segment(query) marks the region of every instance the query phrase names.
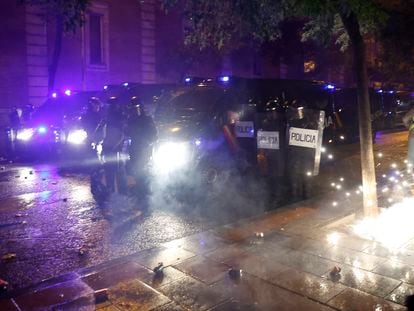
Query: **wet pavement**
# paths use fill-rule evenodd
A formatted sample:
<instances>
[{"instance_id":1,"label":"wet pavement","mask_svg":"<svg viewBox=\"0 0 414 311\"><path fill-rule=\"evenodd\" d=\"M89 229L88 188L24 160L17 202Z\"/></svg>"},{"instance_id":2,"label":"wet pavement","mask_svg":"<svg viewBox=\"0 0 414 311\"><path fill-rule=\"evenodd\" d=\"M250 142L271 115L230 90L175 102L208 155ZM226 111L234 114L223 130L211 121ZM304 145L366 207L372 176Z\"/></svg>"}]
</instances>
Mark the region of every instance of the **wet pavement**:
<instances>
[{"instance_id":1,"label":"wet pavement","mask_svg":"<svg viewBox=\"0 0 414 311\"><path fill-rule=\"evenodd\" d=\"M43 165L25 167L7 164L0 172L0 248L2 259L0 265L0 278L8 280L15 290L8 293L9 298L0 300L0 310L31 310L35 309L74 310L329 310L405 310L402 306L406 295L414 292L413 270L414 260L414 239L406 241L396 252L376 242L356 236L340 226L329 226L336 220L360 209L359 196L338 199L337 193L331 192L322 198L301 202L263 215L263 207L250 202L250 209L230 209L224 214L221 207L207 211L198 208L188 209L177 202L160 204L148 215L132 222L112 221L106 219L89 194L88 178L84 175L58 172L55 166ZM379 171L404 157L406 133L395 133L380 137L377 147L383 154L376 167ZM338 170L338 166L325 164L321 174L320 193L330 192L328 182L334 176L350 176ZM357 146L343 146L342 154L350 153L340 163L345 166L348 162L354 174ZM241 278L231 278L227 272L232 267L243 270ZM161 261L166 267L163 274L155 274L152 270ZM341 267L341 274L333 275L329 272L336 266ZM124 205L123 198L116 198L113 204ZM338 200L338 205L332 206L332 200Z\"/></svg>"},{"instance_id":2,"label":"wet pavement","mask_svg":"<svg viewBox=\"0 0 414 311\"><path fill-rule=\"evenodd\" d=\"M239 197L235 199L230 196L221 199L222 205L209 205L207 201L201 206L194 204L190 206L180 201L165 200L158 196L153 195L151 208L148 214L135 219L128 219L129 209L126 214L116 212L132 205L126 197L114 195L109 203L114 214L112 218L108 218L106 212L96 204L90 192L88 174L72 173L59 170L56 165L40 165L25 166L8 164L0 167L0 278L8 281L13 288L17 289L78 268L99 264L108 260L132 254L138 251L154 247L162 243L209 229L221 224L233 221L240 218L263 213L264 207L253 202L254 198ZM223 204L228 206L225 210L221 208Z\"/></svg>"},{"instance_id":3,"label":"wet pavement","mask_svg":"<svg viewBox=\"0 0 414 311\"><path fill-rule=\"evenodd\" d=\"M70 273L40 283L23 291L16 291L7 299L0 300L0 310L204 310L405 310L403 304L406 296L414 292L414 281L409 276L413 270L412 261L405 256L394 255L391 259L385 252L373 256L372 251L378 243L352 234L338 226L330 227L342 212L352 213L360 207L359 200L346 202L340 207L331 208L326 198L306 201L252 218L221 226L182 238L167 242L155 247L93 267L74 270ZM414 241L412 236L406 245L400 248L400 255L407 251ZM165 265L161 273L156 273L152 270L161 262ZM342 269L337 273L332 273L334 266ZM241 273L230 275L230 268Z\"/></svg>"}]
</instances>

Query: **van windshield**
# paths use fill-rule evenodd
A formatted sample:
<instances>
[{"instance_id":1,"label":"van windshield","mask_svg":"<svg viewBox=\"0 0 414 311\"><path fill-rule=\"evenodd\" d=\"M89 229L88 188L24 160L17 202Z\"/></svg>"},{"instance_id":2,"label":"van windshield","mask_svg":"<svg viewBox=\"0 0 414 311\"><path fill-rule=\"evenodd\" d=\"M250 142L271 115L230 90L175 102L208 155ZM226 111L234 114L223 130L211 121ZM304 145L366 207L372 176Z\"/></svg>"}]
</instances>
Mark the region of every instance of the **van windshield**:
<instances>
[{"instance_id":1,"label":"van windshield","mask_svg":"<svg viewBox=\"0 0 414 311\"><path fill-rule=\"evenodd\" d=\"M192 90L182 93L182 92L177 95L172 95L172 97L166 98L160 101L155 114L156 119L175 118L187 118L204 116L212 112L219 100L223 95L223 91L216 89L207 89L199 88L201 89Z\"/></svg>"}]
</instances>

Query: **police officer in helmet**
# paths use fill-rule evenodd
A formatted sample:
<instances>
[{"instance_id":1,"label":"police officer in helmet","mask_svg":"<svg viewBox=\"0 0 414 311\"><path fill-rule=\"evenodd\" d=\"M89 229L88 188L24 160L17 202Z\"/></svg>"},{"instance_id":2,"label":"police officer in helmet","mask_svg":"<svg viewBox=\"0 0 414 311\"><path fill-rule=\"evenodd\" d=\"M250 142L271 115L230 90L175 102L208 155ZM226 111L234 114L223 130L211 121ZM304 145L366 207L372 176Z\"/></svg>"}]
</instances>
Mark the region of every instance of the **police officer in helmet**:
<instances>
[{"instance_id":1,"label":"police officer in helmet","mask_svg":"<svg viewBox=\"0 0 414 311\"><path fill-rule=\"evenodd\" d=\"M279 98L271 98L261 108L263 117L258 122L258 129L271 132L278 132L279 145L277 149L258 149L258 155L259 165L262 169L262 173L265 175L269 193L269 208L271 209L279 206L285 198L286 193L285 184L285 134L286 120L285 109L282 102Z\"/></svg>"},{"instance_id":2,"label":"police officer in helmet","mask_svg":"<svg viewBox=\"0 0 414 311\"><path fill-rule=\"evenodd\" d=\"M140 199L145 200L149 191L148 186L148 178L147 169L152 149L152 145L155 141L157 137L157 131L152 117L147 115L143 104L138 97L134 97L130 100L127 127L127 133L131 140L129 152L130 158L129 167L128 171L133 173L136 183L133 191Z\"/></svg>"},{"instance_id":3,"label":"police officer in helmet","mask_svg":"<svg viewBox=\"0 0 414 311\"><path fill-rule=\"evenodd\" d=\"M123 181L119 179L119 174L122 163L120 161L120 153L122 150L124 139L125 122L121 106L117 98L113 97L108 102L108 112L105 123L104 130L104 135L102 147L102 151L104 162L106 180L107 184L107 188L110 193L120 191L123 185Z\"/></svg>"},{"instance_id":4,"label":"police officer in helmet","mask_svg":"<svg viewBox=\"0 0 414 311\"><path fill-rule=\"evenodd\" d=\"M88 143L90 144L99 142L102 138L102 115L101 110L102 104L99 99L95 97L91 97L88 102L87 112L82 116L82 128L86 131Z\"/></svg>"}]
</instances>

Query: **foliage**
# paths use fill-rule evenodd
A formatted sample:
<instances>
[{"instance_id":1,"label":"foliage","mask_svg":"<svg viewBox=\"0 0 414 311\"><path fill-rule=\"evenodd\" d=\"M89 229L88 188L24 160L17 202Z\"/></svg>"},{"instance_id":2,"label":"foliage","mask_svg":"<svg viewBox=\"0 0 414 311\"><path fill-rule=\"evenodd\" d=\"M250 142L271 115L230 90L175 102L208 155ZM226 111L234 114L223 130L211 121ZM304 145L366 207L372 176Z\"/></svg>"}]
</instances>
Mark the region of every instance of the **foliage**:
<instances>
[{"instance_id":1,"label":"foliage","mask_svg":"<svg viewBox=\"0 0 414 311\"><path fill-rule=\"evenodd\" d=\"M219 49L236 47L242 39L249 38L260 41L273 40L280 36L278 25L283 18L283 11L282 2L278 1L265 0L261 1L253 0L237 0L233 1L225 0L189 0L184 2L184 12L186 35L185 42L188 44L194 44L198 46L202 49L209 47L215 47ZM164 8L168 8L177 3L177 0L163 0Z\"/></svg>"},{"instance_id":2,"label":"foliage","mask_svg":"<svg viewBox=\"0 0 414 311\"><path fill-rule=\"evenodd\" d=\"M344 49L348 43L348 36L341 23L340 14L347 16L352 12L357 15L362 34L370 33L377 29L378 25L382 25L386 19L385 11L373 0L282 0L277 1L267 0L185 0L184 5L184 15L186 22L186 43L198 45L201 49L211 46L221 49L226 48L233 48L246 39L254 40L259 43L276 40L281 37L280 22L291 19L302 20L304 24L302 40L315 39L324 44L330 43L333 38ZM166 9L176 4L178 0L163 0L163 4Z\"/></svg>"},{"instance_id":3,"label":"foliage","mask_svg":"<svg viewBox=\"0 0 414 311\"><path fill-rule=\"evenodd\" d=\"M35 5L42 7L46 9L46 18L51 16L55 16L59 18L62 23L64 32L68 32L71 31L75 32L78 28L82 26L84 22L84 13L87 8L89 4L90 0L18 0L20 4Z\"/></svg>"}]
</instances>

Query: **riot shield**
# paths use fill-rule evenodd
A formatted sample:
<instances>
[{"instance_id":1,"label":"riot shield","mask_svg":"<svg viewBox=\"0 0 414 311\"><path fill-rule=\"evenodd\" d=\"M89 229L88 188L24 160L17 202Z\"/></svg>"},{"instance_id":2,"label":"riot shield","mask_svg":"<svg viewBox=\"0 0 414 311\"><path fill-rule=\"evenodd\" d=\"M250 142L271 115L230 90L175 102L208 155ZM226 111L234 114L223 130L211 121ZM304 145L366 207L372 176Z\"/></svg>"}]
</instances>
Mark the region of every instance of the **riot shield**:
<instances>
[{"instance_id":1,"label":"riot shield","mask_svg":"<svg viewBox=\"0 0 414 311\"><path fill-rule=\"evenodd\" d=\"M256 120L255 120L257 131L256 135L257 149L257 162L260 175L266 180L269 196L269 208L276 207L281 203L287 201L286 191L287 192L285 177L286 175L285 167L286 156L286 142L285 138L286 128L286 118L284 109L279 107L271 107L256 114Z\"/></svg>"},{"instance_id":2,"label":"riot shield","mask_svg":"<svg viewBox=\"0 0 414 311\"><path fill-rule=\"evenodd\" d=\"M238 105L238 114L237 112L238 118L234 122L234 135L237 141L237 144L242 155L243 161L245 161L244 168L251 168L255 167L256 163L256 131L254 121L255 112L253 108L246 105Z\"/></svg>"},{"instance_id":3,"label":"riot shield","mask_svg":"<svg viewBox=\"0 0 414 311\"><path fill-rule=\"evenodd\" d=\"M292 195L299 198L307 198L311 189L311 177L319 174L320 161L321 155L322 139L325 117L325 111L309 109L301 107L297 108L290 108L287 114L287 167Z\"/></svg>"}]
</instances>

